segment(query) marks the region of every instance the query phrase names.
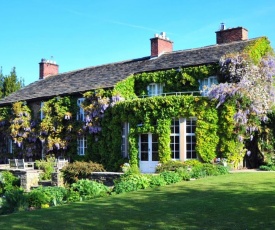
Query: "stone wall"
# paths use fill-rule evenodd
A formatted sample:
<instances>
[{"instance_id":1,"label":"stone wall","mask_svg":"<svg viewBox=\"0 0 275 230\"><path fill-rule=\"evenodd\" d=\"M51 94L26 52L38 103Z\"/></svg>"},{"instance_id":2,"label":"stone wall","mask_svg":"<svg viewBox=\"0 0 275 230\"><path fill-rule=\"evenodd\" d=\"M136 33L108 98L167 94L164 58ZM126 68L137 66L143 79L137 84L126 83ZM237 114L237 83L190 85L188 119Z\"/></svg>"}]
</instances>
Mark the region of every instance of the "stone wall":
<instances>
[{"instance_id":1,"label":"stone wall","mask_svg":"<svg viewBox=\"0 0 275 230\"><path fill-rule=\"evenodd\" d=\"M95 172L91 173L91 175L89 179L92 180L99 182L102 182L104 185L109 186L114 186L114 180L118 178L122 175L123 175L123 173L111 172Z\"/></svg>"},{"instance_id":2,"label":"stone wall","mask_svg":"<svg viewBox=\"0 0 275 230\"><path fill-rule=\"evenodd\" d=\"M0 169L0 171L9 171L15 176L19 178L20 178L20 184L23 189L27 192L29 192L30 191L32 187L37 187L38 185L39 180L39 176L42 171L40 170L28 170L4 169Z\"/></svg>"},{"instance_id":3,"label":"stone wall","mask_svg":"<svg viewBox=\"0 0 275 230\"><path fill-rule=\"evenodd\" d=\"M63 174L59 171L57 172L52 173L51 178L51 185L53 186L64 187L64 181L62 175Z\"/></svg>"}]
</instances>

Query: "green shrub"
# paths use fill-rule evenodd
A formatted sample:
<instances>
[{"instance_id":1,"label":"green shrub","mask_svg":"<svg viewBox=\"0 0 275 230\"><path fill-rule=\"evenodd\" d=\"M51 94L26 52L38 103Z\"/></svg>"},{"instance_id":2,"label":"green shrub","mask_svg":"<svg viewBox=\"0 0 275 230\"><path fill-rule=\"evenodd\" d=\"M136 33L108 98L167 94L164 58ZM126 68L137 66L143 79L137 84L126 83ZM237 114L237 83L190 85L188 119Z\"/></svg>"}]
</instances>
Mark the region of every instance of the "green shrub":
<instances>
[{"instance_id":1,"label":"green shrub","mask_svg":"<svg viewBox=\"0 0 275 230\"><path fill-rule=\"evenodd\" d=\"M161 178L162 176L167 185L171 184L176 183L182 180L180 176L177 172L170 171L167 171L163 172L160 174Z\"/></svg>"},{"instance_id":2,"label":"green shrub","mask_svg":"<svg viewBox=\"0 0 275 230\"><path fill-rule=\"evenodd\" d=\"M85 179L89 178L92 172L104 172L105 170L103 166L103 165L97 163L91 162L85 162L75 161L77 162L70 163L66 166L62 168L64 182L70 184L75 183L79 180L81 179Z\"/></svg>"},{"instance_id":3,"label":"green shrub","mask_svg":"<svg viewBox=\"0 0 275 230\"><path fill-rule=\"evenodd\" d=\"M7 214L19 211L23 211L27 209L27 204L26 197L23 190L19 188L14 188L16 189L6 191L4 194L4 196L2 198L2 205L0 210L0 214Z\"/></svg>"},{"instance_id":4,"label":"green shrub","mask_svg":"<svg viewBox=\"0 0 275 230\"><path fill-rule=\"evenodd\" d=\"M10 191L16 189L20 186L20 179L14 176L11 172L7 171L2 171L4 172L0 172L0 195L4 194L6 191Z\"/></svg>"},{"instance_id":5,"label":"green shrub","mask_svg":"<svg viewBox=\"0 0 275 230\"><path fill-rule=\"evenodd\" d=\"M205 171L205 175L208 176L215 176L219 175L219 171L218 171L216 166L212 164L208 163L205 163L204 165L203 163L202 170Z\"/></svg>"},{"instance_id":6,"label":"green shrub","mask_svg":"<svg viewBox=\"0 0 275 230\"><path fill-rule=\"evenodd\" d=\"M229 173L229 171L228 167L227 167L220 165L216 165L216 168L219 173L218 175L224 175Z\"/></svg>"},{"instance_id":7,"label":"green shrub","mask_svg":"<svg viewBox=\"0 0 275 230\"><path fill-rule=\"evenodd\" d=\"M177 160L171 160L169 161L168 161L164 163L159 164L156 168L156 172L160 173L166 171L177 171L175 170L181 167L186 167L186 166L185 162L184 162Z\"/></svg>"},{"instance_id":8,"label":"green shrub","mask_svg":"<svg viewBox=\"0 0 275 230\"><path fill-rule=\"evenodd\" d=\"M224 166L220 165L215 165L208 163L203 163L205 164L197 165L191 168L190 175L191 173L191 178L197 178L195 179L202 178L208 176L214 176L226 174L228 173L228 168Z\"/></svg>"},{"instance_id":9,"label":"green shrub","mask_svg":"<svg viewBox=\"0 0 275 230\"><path fill-rule=\"evenodd\" d=\"M190 168L184 167L185 168L181 167L177 169L176 170L176 171L181 178L182 180L189 181L191 178Z\"/></svg>"},{"instance_id":10,"label":"green shrub","mask_svg":"<svg viewBox=\"0 0 275 230\"><path fill-rule=\"evenodd\" d=\"M128 170L127 170L125 174L140 174L140 170L138 166L136 165L131 165Z\"/></svg>"},{"instance_id":11,"label":"green shrub","mask_svg":"<svg viewBox=\"0 0 275 230\"><path fill-rule=\"evenodd\" d=\"M113 191L118 194L121 193L129 192L138 190L139 189L144 189L150 186L150 180L146 175L140 174L125 174L118 179L114 181L115 185Z\"/></svg>"},{"instance_id":12,"label":"green shrub","mask_svg":"<svg viewBox=\"0 0 275 230\"><path fill-rule=\"evenodd\" d=\"M68 192L67 191L65 188L61 187L43 187L41 186L35 189L34 189L30 192L28 197L29 205L34 207L39 208L44 204L48 204L50 206L55 206L63 204L66 201Z\"/></svg>"},{"instance_id":13,"label":"green shrub","mask_svg":"<svg viewBox=\"0 0 275 230\"><path fill-rule=\"evenodd\" d=\"M185 164L186 165L192 167L198 166L202 166L204 164L198 160L194 159L190 159L192 160L188 160L184 162Z\"/></svg>"},{"instance_id":14,"label":"green shrub","mask_svg":"<svg viewBox=\"0 0 275 230\"><path fill-rule=\"evenodd\" d=\"M261 170L266 171L275 171L275 166L273 165L262 165L258 168Z\"/></svg>"},{"instance_id":15,"label":"green shrub","mask_svg":"<svg viewBox=\"0 0 275 230\"><path fill-rule=\"evenodd\" d=\"M49 205L50 203L50 198L47 194L46 195L42 189L36 188L38 189L31 190L31 192L27 194L27 199L29 207L40 208L42 207L40 206L47 204Z\"/></svg>"},{"instance_id":16,"label":"green shrub","mask_svg":"<svg viewBox=\"0 0 275 230\"><path fill-rule=\"evenodd\" d=\"M197 165L193 167L191 167L190 175L192 179L193 178L197 179L202 178L207 176L206 171L204 170L202 165Z\"/></svg>"},{"instance_id":17,"label":"green shrub","mask_svg":"<svg viewBox=\"0 0 275 230\"><path fill-rule=\"evenodd\" d=\"M68 191L67 203L68 201L69 203L72 202L82 201L82 197L80 195L78 191L75 191L71 189L71 190Z\"/></svg>"},{"instance_id":18,"label":"green shrub","mask_svg":"<svg viewBox=\"0 0 275 230\"><path fill-rule=\"evenodd\" d=\"M158 175L151 175L148 177L150 180L150 187L154 188L155 187L162 186L166 185L166 182L162 176Z\"/></svg>"},{"instance_id":19,"label":"green shrub","mask_svg":"<svg viewBox=\"0 0 275 230\"><path fill-rule=\"evenodd\" d=\"M71 185L71 190L75 192L78 192L82 200L91 199L98 197L101 197L106 196L110 193L110 189L106 186L101 183L100 183L86 179L81 179ZM74 193L73 193L74 195L76 194Z\"/></svg>"},{"instance_id":20,"label":"green shrub","mask_svg":"<svg viewBox=\"0 0 275 230\"><path fill-rule=\"evenodd\" d=\"M275 171L275 159L272 159L272 158L267 162L265 162L265 164L260 166L259 169L265 171Z\"/></svg>"},{"instance_id":21,"label":"green shrub","mask_svg":"<svg viewBox=\"0 0 275 230\"><path fill-rule=\"evenodd\" d=\"M45 160L41 159L42 160L37 160L35 161L36 165L39 169L43 170L43 172L40 176L40 179L43 180L50 180L52 172L54 172L55 158L54 156L47 155Z\"/></svg>"}]
</instances>

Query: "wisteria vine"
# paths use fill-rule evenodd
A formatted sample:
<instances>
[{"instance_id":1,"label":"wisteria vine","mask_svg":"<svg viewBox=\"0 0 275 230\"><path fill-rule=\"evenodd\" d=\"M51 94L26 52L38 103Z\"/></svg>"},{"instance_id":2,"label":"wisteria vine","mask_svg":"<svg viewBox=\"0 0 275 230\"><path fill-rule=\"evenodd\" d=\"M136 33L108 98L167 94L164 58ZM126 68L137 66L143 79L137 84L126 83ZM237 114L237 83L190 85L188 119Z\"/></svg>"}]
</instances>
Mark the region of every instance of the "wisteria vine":
<instances>
[{"instance_id":1,"label":"wisteria vine","mask_svg":"<svg viewBox=\"0 0 275 230\"><path fill-rule=\"evenodd\" d=\"M263 57L259 65L253 64L244 54L238 54L236 55L225 56L220 59L221 72L221 79L227 82L211 86L208 96L212 99L216 99L218 101L217 108L230 99L235 99L235 101L237 112L234 116L234 119L237 125L245 127L246 132L252 140L254 132L259 130L259 126L261 122L266 122L268 120L267 115L271 110L275 100L274 82L273 78L275 75L275 60L274 56ZM253 118L257 118L260 122L255 122L253 122ZM244 140L241 135L238 140Z\"/></svg>"}]
</instances>

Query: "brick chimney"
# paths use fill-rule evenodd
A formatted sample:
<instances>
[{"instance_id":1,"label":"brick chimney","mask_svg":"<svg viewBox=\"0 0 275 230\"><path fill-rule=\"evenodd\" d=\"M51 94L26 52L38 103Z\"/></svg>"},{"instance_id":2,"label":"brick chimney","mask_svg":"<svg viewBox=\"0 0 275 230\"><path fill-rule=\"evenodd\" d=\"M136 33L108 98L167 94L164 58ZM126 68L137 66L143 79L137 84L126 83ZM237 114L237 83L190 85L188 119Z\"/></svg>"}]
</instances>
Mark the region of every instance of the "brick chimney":
<instances>
[{"instance_id":1,"label":"brick chimney","mask_svg":"<svg viewBox=\"0 0 275 230\"><path fill-rule=\"evenodd\" d=\"M56 62L51 60L41 59L41 63L40 61L39 66L40 70L39 75L39 79L43 79L49 76L55 75L58 74L58 67L59 67L56 63Z\"/></svg>"},{"instance_id":2,"label":"brick chimney","mask_svg":"<svg viewBox=\"0 0 275 230\"><path fill-rule=\"evenodd\" d=\"M230 42L246 40L248 39L248 30L242 27L239 27L226 29L224 23L221 23L221 25L220 30L216 32L216 40L217 44L230 43Z\"/></svg>"},{"instance_id":3,"label":"brick chimney","mask_svg":"<svg viewBox=\"0 0 275 230\"><path fill-rule=\"evenodd\" d=\"M157 57L164 53L165 52L172 52L173 50L173 42L168 39L170 38L166 37L166 32L161 32L159 36L159 34L155 34L155 37L150 39L151 41L151 57Z\"/></svg>"}]
</instances>

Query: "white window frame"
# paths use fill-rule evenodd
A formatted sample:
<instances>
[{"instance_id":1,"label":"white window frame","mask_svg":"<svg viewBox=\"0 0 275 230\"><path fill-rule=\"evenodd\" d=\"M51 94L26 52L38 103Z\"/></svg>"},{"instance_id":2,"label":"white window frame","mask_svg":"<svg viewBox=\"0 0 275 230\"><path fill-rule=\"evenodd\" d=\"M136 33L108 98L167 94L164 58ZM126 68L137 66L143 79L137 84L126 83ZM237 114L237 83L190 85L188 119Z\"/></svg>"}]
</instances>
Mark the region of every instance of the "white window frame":
<instances>
[{"instance_id":1,"label":"white window frame","mask_svg":"<svg viewBox=\"0 0 275 230\"><path fill-rule=\"evenodd\" d=\"M197 156L195 148L196 146L196 140L194 141L195 143L193 143L193 139L195 138L195 134L196 124L197 119L193 117L191 118L185 119L185 151L185 155L186 159L197 159ZM191 127L191 130L192 132L187 133L188 127ZM189 150L187 149L187 145L190 145L191 147L191 149ZM189 143L187 139L188 139L190 136L191 140ZM191 154L191 157L188 157L189 153ZM188 122L191 122L189 125ZM194 149L193 147L194 144Z\"/></svg>"},{"instance_id":2,"label":"white window frame","mask_svg":"<svg viewBox=\"0 0 275 230\"><path fill-rule=\"evenodd\" d=\"M208 94L209 89L214 83L215 85L218 84L217 76L210 76L210 77L202 79L203 80L199 80L200 85L199 90L201 91L201 95L203 96L207 96Z\"/></svg>"},{"instance_id":3,"label":"white window frame","mask_svg":"<svg viewBox=\"0 0 275 230\"><path fill-rule=\"evenodd\" d=\"M82 103L84 102L85 98L78 98L77 103L78 108L77 115L77 120L80 121L85 121L85 112L83 108L81 106Z\"/></svg>"},{"instance_id":4,"label":"white window frame","mask_svg":"<svg viewBox=\"0 0 275 230\"><path fill-rule=\"evenodd\" d=\"M147 90L148 96L157 96L163 94L163 90L164 84L160 83L152 83L147 86Z\"/></svg>"},{"instance_id":5,"label":"white window frame","mask_svg":"<svg viewBox=\"0 0 275 230\"><path fill-rule=\"evenodd\" d=\"M171 131L170 136L170 140L171 158L174 160L179 160L180 158L180 123L179 119L172 119L172 123L170 127ZM176 149L176 145L179 145L178 149ZM178 129L178 132L176 132L176 129ZM178 144L176 140L176 139L178 139ZM177 126L178 128L175 127Z\"/></svg>"},{"instance_id":6,"label":"white window frame","mask_svg":"<svg viewBox=\"0 0 275 230\"><path fill-rule=\"evenodd\" d=\"M128 152L128 148L129 146L128 142L129 128L130 130L129 124L128 122L124 122L122 125L122 140L121 149L122 157L125 158L129 158Z\"/></svg>"},{"instance_id":7,"label":"white window frame","mask_svg":"<svg viewBox=\"0 0 275 230\"><path fill-rule=\"evenodd\" d=\"M86 154L87 148L87 139L85 135L81 137L78 137L77 140L77 151L78 155L83 156Z\"/></svg>"},{"instance_id":8,"label":"white window frame","mask_svg":"<svg viewBox=\"0 0 275 230\"><path fill-rule=\"evenodd\" d=\"M196 124L197 118L193 117L189 117L191 118L182 118L176 119L176 118L172 120L170 128L171 128L170 139L170 147L172 156L170 157L174 160L181 160L183 161L191 159L197 159L197 155L195 149L196 139L194 144L193 142L193 138L194 140L195 134ZM179 158L174 156L178 154L175 151L175 144L179 144L179 148L178 146L179 152ZM179 125L178 132L172 132L172 129L175 130L175 124L177 125L178 124ZM187 123L191 122L192 127L191 130L193 132L188 132L188 127L190 127L191 126ZM191 151L188 149L187 145L191 145ZM178 137L179 143L176 142L176 137ZM191 138L191 142L189 143L186 141ZM175 140L172 144L171 139ZM191 156L191 157L188 156L190 152L191 152Z\"/></svg>"}]
</instances>

